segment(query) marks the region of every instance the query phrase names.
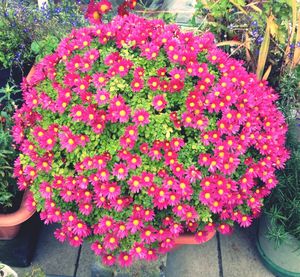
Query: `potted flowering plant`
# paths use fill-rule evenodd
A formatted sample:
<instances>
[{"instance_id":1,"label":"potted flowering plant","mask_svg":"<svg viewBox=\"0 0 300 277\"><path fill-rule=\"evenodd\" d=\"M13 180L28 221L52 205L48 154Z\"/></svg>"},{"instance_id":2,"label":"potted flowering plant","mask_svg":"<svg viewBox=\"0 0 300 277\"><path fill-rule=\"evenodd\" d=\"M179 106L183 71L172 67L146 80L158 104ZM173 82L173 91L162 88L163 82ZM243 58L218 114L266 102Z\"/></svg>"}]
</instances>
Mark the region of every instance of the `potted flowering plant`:
<instances>
[{"instance_id":1,"label":"potted flowering plant","mask_svg":"<svg viewBox=\"0 0 300 277\"><path fill-rule=\"evenodd\" d=\"M92 8L88 9L88 15L97 25L73 30L69 36L62 40L54 54L46 56L35 68L35 72L31 79L23 83L24 105L15 113L14 139L20 146L22 153L16 161L15 170L20 188L30 190L32 195L28 202L36 207L45 223L59 222L62 226L55 231L55 237L62 242L67 240L73 246L80 246L85 238L90 238L92 250L102 257L103 264L128 266L137 259L153 260L160 254L171 250L184 232L191 232L198 243L204 242L217 230L224 234L231 232L234 221L245 228L259 215L263 199L276 184L275 169L283 166L288 157L288 151L284 148L286 128L283 115L278 111L274 103L277 97L273 90L244 69L241 62L231 58L215 45L213 35L209 33L199 36L189 33L184 33L175 25L167 25L161 20L148 20L134 15L118 16L108 23L101 23L101 11L106 12L110 7L108 1L103 0Z\"/></svg>"},{"instance_id":2,"label":"potted flowering plant","mask_svg":"<svg viewBox=\"0 0 300 277\"><path fill-rule=\"evenodd\" d=\"M291 153L291 158L287 161L285 169L277 172L277 176L279 183L265 203L264 212L264 216L260 219L256 243L259 254L265 266L273 273L277 276L300 276L300 257L299 253L300 241L300 182L299 178L300 174L300 131L298 118L300 90L299 88L300 74L300 67L298 67L288 69L283 75L280 80L280 98L278 102L279 106L284 113L289 127L286 144Z\"/></svg>"}]
</instances>

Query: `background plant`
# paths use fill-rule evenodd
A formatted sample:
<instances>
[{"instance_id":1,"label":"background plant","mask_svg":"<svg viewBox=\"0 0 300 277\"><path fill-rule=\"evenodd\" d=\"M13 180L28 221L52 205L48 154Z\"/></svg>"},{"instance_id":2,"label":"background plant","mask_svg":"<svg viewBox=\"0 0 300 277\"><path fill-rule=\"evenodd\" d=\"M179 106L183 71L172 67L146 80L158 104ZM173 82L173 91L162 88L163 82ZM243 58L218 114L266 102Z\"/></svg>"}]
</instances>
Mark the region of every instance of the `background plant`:
<instances>
[{"instance_id":1,"label":"background plant","mask_svg":"<svg viewBox=\"0 0 300 277\"><path fill-rule=\"evenodd\" d=\"M296 0L288 1L252 1L236 0L232 1L222 0L214 0L206 1L197 1L196 12L193 21L194 25L202 29L210 28L216 35L220 46L224 46L234 56L246 61L246 65L248 69L256 73L259 78L267 79L272 71L272 77L269 81L276 86L278 85L278 77L284 72L286 67L293 67L299 63L299 40L300 32L295 32L298 25L299 18L298 5ZM198 17L199 22L195 23Z\"/></svg>"},{"instance_id":2,"label":"background plant","mask_svg":"<svg viewBox=\"0 0 300 277\"><path fill-rule=\"evenodd\" d=\"M15 181L12 177L13 173L13 164L18 154L16 150L12 139L11 132L13 124L13 120L12 117L14 112L17 107L15 100L13 99L15 94L19 93L19 90L12 86L12 87L8 85L0 90L0 155L0 209L2 213L5 208L11 207L13 203L12 199L17 191L17 187Z\"/></svg>"},{"instance_id":3,"label":"background plant","mask_svg":"<svg viewBox=\"0 0 300 277\"><path fill-rule=\"evenodd\" d=\"M270 226L268 232L268 238L273 239L277 246L278 246L282 243L291 235L300 241L300 164L299 129L300 125L299 118L299 104L300 90L299 86L300 78L300 69L298 65L294 70L289 70L281 77L279 85L281 93L278 105L284 113L289 126L289 131L287 137L287 147L291 152L291 157L287 164L285 169L277 172L279 183L272 193L270 197L266 202L265 212L270 220Z\"/></svg>"},{"instance_id":4,"label":"background plant","mask_svg":"<svg viewBox=\"0 0 300 277\"><path fill-rule=\"evenodd\" d=\"M17 0L13 0L9 1L3 0L0 6L0 31L0 63L5 68L9 68L13 65L17 65L21 67L25 63L32 62L37 54L39 59L43 56L52 52L55 48L61 38L71 31L72 28L82 26L86 23L79 7L80 1L68 1L64 0L57 4L53 1L49 1L49 5L39 9L36 1L28 0L23 1Z\"/></svg>"}]
</instances>

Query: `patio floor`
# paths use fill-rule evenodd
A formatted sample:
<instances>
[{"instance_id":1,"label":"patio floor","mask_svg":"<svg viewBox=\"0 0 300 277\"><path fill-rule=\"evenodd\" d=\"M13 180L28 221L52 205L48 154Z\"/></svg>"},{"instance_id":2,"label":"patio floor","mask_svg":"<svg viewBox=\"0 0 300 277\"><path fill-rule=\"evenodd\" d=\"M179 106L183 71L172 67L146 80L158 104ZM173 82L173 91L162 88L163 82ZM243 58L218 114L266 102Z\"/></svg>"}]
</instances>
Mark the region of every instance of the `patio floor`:
<instances>
[{"instance_id":1,"label":"patio floor","mask_svg":"<svg viewBox=\"0 0 300 277\"><path fill-rule=\"evenodd\" d=\"M243 229L237 228L234 234L230 236L217 235L210 241L202 245L189 245L181 247L168 254L165 272L165 277L197 277L201 276L210 277L270 277L274 276L266 270L259 260L255 246L255 226L249 229ZM90 249L88 244L84 244L80 252L78 248L71 248L67 243L61 244L54 238L53 233L55 226L44 226L40 234L36 251L31 266L27 268L14 268L15 271L22 277L33 268L39 267L43 269L47 276L90 277L103 276L95 273L95 256ZM142 276L149 276L145 271Z\"/></svg>"}]
</instances>

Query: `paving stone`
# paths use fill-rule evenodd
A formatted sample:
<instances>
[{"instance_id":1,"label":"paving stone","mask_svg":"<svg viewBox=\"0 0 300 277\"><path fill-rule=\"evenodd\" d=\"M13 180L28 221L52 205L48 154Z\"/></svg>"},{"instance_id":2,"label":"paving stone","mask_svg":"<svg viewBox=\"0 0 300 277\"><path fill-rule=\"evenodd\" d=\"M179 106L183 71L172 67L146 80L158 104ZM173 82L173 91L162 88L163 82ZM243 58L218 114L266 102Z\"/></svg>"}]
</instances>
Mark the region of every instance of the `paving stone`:
<instances>
[{"instance_id":1,"label":"paving stone","mask_svg":"<svg viewBox=\"0 0 300 277\"><path fill-rule=\"evenodd\" d=\"M163 255L156 261L151 262L143 261L139 261L135 263L130 267L126 268L122 268L118 266L114 266L110 268L106 267L101 264L98 258L91 267L91 276L94 277L113 277L111 276L120 277L165 277L164 270L166 266L166 262L167 256ZM79 274L78 277L82 277ZM89 276L88 274L83 276Z\"/></svg>"},{"instance_id":2,"label":"paving stone","mask_svg":"<svg viewBox=\"0 0 300 277\"><path fill-rule=\"evenodd\" d=\"M94 253L90 248L90 243L86 242L85 241L82 247L79 261L79 265L77 271L77 277L84 277L91 276L92 268L94 265L97 259Z\"/></svg>"},{"instance_id":3,"label":"paving stone","mask_svg":"<svg viewBox=\"0 0 300 277\"><path fill-rule=\"evenodd\" d=\"M12 268L22 277L26 275L24 274L30 272L34 268L40 267L47 275L62 276L73 276L76 261L78 252L78 248L71 247L68 243L61 243L56 240L53 234L58 225L54 225L43 226L38 240L37 249L33 258L31 266L27 268Z\"/></svg>"},{"instance_id":4,"label":"paving stone","mask_svg":"<svg viewBox=\"0 0 300 277\"><path fill-rule=\"evenodd\" d=\"M274 277L263 265L260 260L255 246L256 227L254 226L246 229L242 228L236 228L234 233L229 236L224 236L220 235L221 249L222 257L223 273L224 277L238 277L242 276L261 277Z\"/></svg>"},{"instance_id":5,"label":"paving stone","mask_svg":"<svg viewBox=\"0 0 300 277\"><path fill-rule=\"evenodd\" d=\"M199 277L203 276L208 277L219 277L218 251L217 250L217 241L216 237L215 237L206 243L198 245L186 245L174 250L168 254L166 272L166 277Z\"/></svg>"}]
</instances>

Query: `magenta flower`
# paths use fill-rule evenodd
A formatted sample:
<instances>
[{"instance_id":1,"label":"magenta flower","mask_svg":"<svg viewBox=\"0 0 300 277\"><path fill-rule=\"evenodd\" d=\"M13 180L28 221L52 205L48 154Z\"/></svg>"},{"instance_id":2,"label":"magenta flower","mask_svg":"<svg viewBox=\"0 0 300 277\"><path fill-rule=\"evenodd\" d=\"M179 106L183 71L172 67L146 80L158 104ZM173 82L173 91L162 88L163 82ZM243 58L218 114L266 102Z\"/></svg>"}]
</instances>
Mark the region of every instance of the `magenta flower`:
<instances>
[{"instance_id":1,"label":"magenta flower","mask_svg":"<svg viewBox=\"0 0 300 277\"><path fill-rule=\"evenodd\" d=\"M125 252L121 252L118 258L118 262L121 267L127 267L131 265L133 261L132 257L129 253Z\"/></svg>"},{"instance_id":2,"label":"magenta flower","mask_svg":"<svg viewBox=\"0 0 300 277\"><path fill-rule=\"evenodd\" d=\"M145 110L143 109L139 109L134 112L133 118L133 122L137 125L145 126L146 124L150 123L149 117L150 117L149 113Z\"/></svg>"},{"instance_id":3,"label":"magenta flower","mask_svg":"<svg viewBox=\"0 0 300 277\"><path fill-rule=\"evenodd\" d=\"M128 170L127 165L123 163L118 163L120 164L115 164L113 170L113 175L117 177L118 180L124 180L128 174Z\"/></svg>"}]
</instances>

